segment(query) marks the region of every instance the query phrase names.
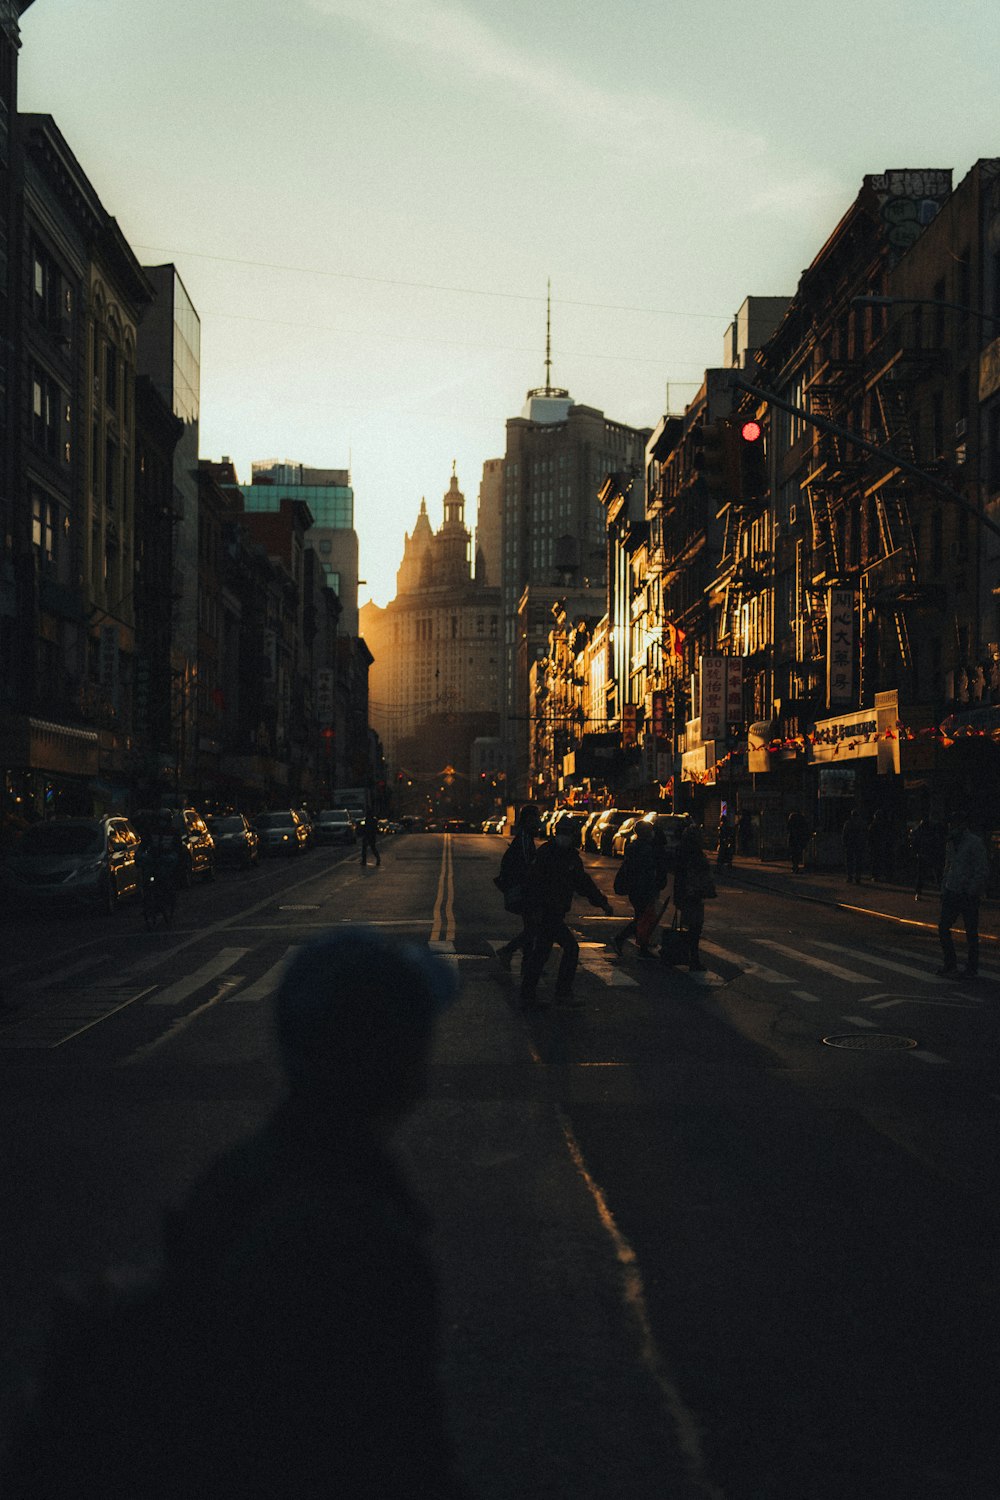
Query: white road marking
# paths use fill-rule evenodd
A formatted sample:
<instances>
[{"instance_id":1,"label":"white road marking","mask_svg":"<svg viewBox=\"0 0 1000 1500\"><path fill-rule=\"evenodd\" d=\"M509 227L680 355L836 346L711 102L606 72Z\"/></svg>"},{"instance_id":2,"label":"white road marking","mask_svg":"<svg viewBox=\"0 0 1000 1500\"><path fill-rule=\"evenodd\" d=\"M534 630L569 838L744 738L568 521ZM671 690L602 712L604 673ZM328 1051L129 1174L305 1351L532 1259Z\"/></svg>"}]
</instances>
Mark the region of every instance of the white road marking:
<instances>
[{"instance_id":1,"label":"white road marking","mask_svg":"<svg viewBox=\"0 0 1000 1500\"><path fill-rule=\"evenodd\" d=\"M918 1049L910 1049L910 1055L930 1064L950 1065L949 1060L924 1049L916 1048Z\"/></svg>"},{"instance_id":2,"label":"white road marking","mask_svg":"<svg viewBox=\"0 0 1000 1500\"><path fill-rule=\"evenodd\" d=\"M193 993L229 969L250 950L246 948L233 948L225 947L199 968L145 1002L147 1006L172 1006L180 1004Z\"/></svg>"},{"instance_id":3,"label":"white road marking","mask_svg":"<svg viewBox=\"0 0 1000 1500\"><path fill-rule=\"evenodd\" d=\"M810 992L802 990L794 990L790 993L796 998L809 1003L820 1003L820 997Z\"/></svg>"},{"instance_id":4,"label":"white road marking","mask_svg":"<svg viewBox=\"0 0 1000 1500\"><path fill-rule=\"evenodd\" d=\"M733 964L745 972L756 976L770 983L783 984L793 983L792 977L723 947L715 942L702 939L699 944L699 949Z\"/></svg>"},{"instance_id":5,"label":"white road marking","mask_svg":"<svg viewBox=\"0 0 1000 1500\"><path fill-rule=\"evenodd\" d=\"M902 974L908 977L930 983L949 983L934 974L930 973L925 969L919 969L911 965L904 965L888 959L881 959L869 953L847 947L842 944L835 944L812 940L813 946L835 952L839 952L875 967Z\"/></svg>"},{"instance_id":6,"label":"white road marking","mask_svg":"<svg viewBox=\"0 0 1000 1500\"><path fill-rule=\"evenodd\" d=\"M284 956L255 981L244 989L239 989L226 997L228 1003L262 1001L268 998L277 988L289 966L302 945L293 945L288 948Z\"/></svg>"},{"instance_id":7,"label":"white road marking","mask_svg":"<svg viewBox=\"0 0 1000 1500\"><path fill-rule=\"evenodd\" d=\"M841 1018L844 1022L865 1028L878 1029L877 1023L866 1018L855 1016L842 1016Z\"/></svg>"},{"instance_id":8,"label":"white road marking","mask_svg":"<svg viewBox=\"0 0 1000 1500\"><path fill-rule=\"evenodd\" d=\"M609 987L618 988L638 987L638 982L613 963L603 950L604 944L580 943L580 965Z\"/></svg>"},{"instance_id":9,"label":"white road marking","mask_svg":"<svg viewBox=\"0 0 1000 1500\"><path fill-rule=\"evenodd\" d=\"M844 982L854 984L870 984L871 978L856 971L847 969L819 958L814 958L802 950L793 948L769 939L759 938L760 943L798 961L829 974Z\"/></svg>"}]
</instances>

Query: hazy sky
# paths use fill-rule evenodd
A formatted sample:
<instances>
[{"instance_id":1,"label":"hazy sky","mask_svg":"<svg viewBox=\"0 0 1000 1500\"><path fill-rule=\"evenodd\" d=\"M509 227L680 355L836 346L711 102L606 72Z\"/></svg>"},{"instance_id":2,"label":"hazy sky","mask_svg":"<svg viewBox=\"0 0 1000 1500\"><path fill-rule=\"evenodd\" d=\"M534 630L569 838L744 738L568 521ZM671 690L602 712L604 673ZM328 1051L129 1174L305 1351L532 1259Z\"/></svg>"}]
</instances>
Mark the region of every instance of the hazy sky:
<instances>
[{"instance_id":1,"label":"hazy sky","mask_svg":"<svg viewBox=\"0 0 1000 1500\"><path fill-rule=\"evenodd\" d=\"M545 281L552 277L554 382L617 420L652 427L666 408L681 411L706 366L720 363L724 329L746 294L788 294L860 187L862 175L892 167L952 167L957 183L978 157L1000 154L997 83L1000 8L994 0L767 0L676 5L654 0L264 0L36 0L22 20L20 109L50 113L142 262L175 261L202 319L201 454L232 457L242 479L258 457L353 469L362 575L380 604L392 597L403 540L425 494L435 527L455 458L472 525L483 460L505 452L505 422L544 379Z\"/></svg>"}]
</instances>

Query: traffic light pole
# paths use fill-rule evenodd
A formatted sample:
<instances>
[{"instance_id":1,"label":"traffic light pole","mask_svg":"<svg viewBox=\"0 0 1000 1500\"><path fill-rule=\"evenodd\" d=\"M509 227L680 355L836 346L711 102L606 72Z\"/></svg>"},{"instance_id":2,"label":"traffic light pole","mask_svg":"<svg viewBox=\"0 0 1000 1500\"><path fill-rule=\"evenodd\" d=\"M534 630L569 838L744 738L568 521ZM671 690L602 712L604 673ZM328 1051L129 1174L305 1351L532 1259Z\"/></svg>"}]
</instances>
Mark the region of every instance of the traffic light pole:
<instances>
[{"instance_id":1,"label":"traffic light pole","mask_svg":"<svg viewBox=\"0 0 1000 1500\"><path fill-rule=\"evenodd\" d=\"M808 411L783 399L775 393L760 387L732 372L728 378L731 385L767 403L799 418L819 430L840 438L883 460L891 467L918 479L929 488L967 512L984 528L1000 538L1000 526L957 491L920 467L869 441L850 429Z\"/></svg>"}]
</instances>

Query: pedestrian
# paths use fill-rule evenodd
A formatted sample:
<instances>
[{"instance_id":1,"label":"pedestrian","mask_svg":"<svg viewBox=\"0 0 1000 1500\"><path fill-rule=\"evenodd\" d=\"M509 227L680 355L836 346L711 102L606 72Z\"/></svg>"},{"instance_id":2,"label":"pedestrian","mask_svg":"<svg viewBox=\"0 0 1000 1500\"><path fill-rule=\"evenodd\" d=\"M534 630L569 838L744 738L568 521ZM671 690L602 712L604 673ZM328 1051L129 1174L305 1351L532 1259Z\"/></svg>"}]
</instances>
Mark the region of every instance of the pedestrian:
<instances>
[{"instance_id":1,"label":"pedestrian","mask_svg":"<svg viewBox=\"0 0 1000 1500\"><path fill-rule=\"evenodd\" d=\"M861 872L868 841L868 828L859 806L854 805L842 829L842 841L847 883L862 884Z\"/></svg>"},{"instance_id":2,"label":"pedestrian","mask_svg":"<svg viewBox=\"0 0 1000 1500\"><path fill-rule=\"evenodd\" d=\"M531 941L522 965L521 1002L523 1009L541 1009L548 1003L537 998L538 984L554 944L561 948L555 993L556 1004L577 1007L583 1003L574 995L573 984L579 957L579 943L565 921L575 895L581 895L609 916L613 914L610 903L586 871L576 846L577 830L571 822L563 820L555 825L554 834L537 851L529 875L526 908Z\"/></svg>"},{"instance_id":3,"label":"pedestrian","mask_svg":"<svg viewBox=\"0 0 1000 1500\"><path fill-rule=\"evenodd\" d=\"M535 840L540 829L541 817L536 803L526 803L521 808L515 824L514 834L504 854L495 883L503 894L505 910L521 917L521 931L497 950L497 957L504 968L509 971L515 954L520 951L522 955L522 968L530 939L530 931L526 913L526 902L528 875L535 858Z\"/></svg>"},{"instance_id":4,"label":"pedestrian","mask_svg":"<svg viewBox=\"0 0 1000 1500\"><path fill-rule=\"evenodd\" d=\"M378 825L377 819L372 812L367 812L361 826L361 842L360 863L367 867L367 855L369 848L374 855L376 867L380 866L381 860L377 845Z\"/></svg>"},{"instance_id":5,"label":"pedestrian","mask_svg":"<svg viewBox=\"0 0 1000 1500\"><path fill-rule=\"evenodd\" d=\"M747 857L751 854L753 826L753 818L749 809L745 808L740 811L738 822L738 846L741 857Z\"/></svg>"},{"instance_id":6,"label":"pedestrian","mask_svg":"<svg viewBox=\"0 0 1000 1500\"><path fill-rule=\"evenodd\" d=\"M938 931L944 959L941 975L954 974L957 970L956 953L950 929L961 915L965 929L967 954L964 975L970 978L976 977L978 970L978 930L980 902L987 888L989 863L983 839L971 830L967 812L961 811L952 816L947 838L946 861L941 890L941 907Z\"/></svg>"},{"instance_id":7,"label":"pedestrian","mask_svg":"<svg viewBox=\"0 0 1000 1500\"><path fill-rule=\"evenodd\" d=\"M644 958L652 957L649 945L655 924L657 903L660 892L667 883L668 874L665 845L657 843L653 824L640 819L628 844L614 882L615 893L627 897L633 909L633 917L611 937L610 944L621 958L626 939L635 935L640 954Z\"/></svg>"},{"instance_id":8,"label":"pedestrian","mask_svg":"<svg viewBox=\"0 0 1000 1500\"><path fill-rule=\"evenodd\" d=\"M720 871L724 868L732 869L735 846L735 831L731 824L727 815L723 814L720 819L718 831L716 868Z\"/></svg>"},{"instance_id":9,"label":"pedestrian","mask_svg":"<svg viewBox=\"0 0 1000 1500\"><path fill-rule=\"evenodd\" d=\"M700 960L699 945L704 926L705 914L704 901L717 895L708 861L703 850L700 829L691 821L680 836L674 887L673 900L687 937L687 951L688 967L690 971L703 971L704 967Z\"/></svg>"},{"instance_id":10,"label":"pedestrian","mask_svg":"<svg viewBox=\"0 0 1000 1500\"><path fill-rule=\"evenodd\" d=\"M804 853L810 838L810 829L804 814L797 809L788 814L787 829L788 846L792 869L792 873L799 873L802 865Z\"/></svg>"},{"instance_id":11,"label":"pedestrian","mask_svg":"<svg viewBox=\"0 0 1000 1500\"><path fill-rule=\"evenodd\" d=\"M288 1091L264 1125L212 1164L164 1225L163 1270L137 1313L116 1319L111 1338L82 1340L44 1380L41 1398L12 1446L0 1486L7 1500L84 1500L174 1500L178 1497L357 1497L362 1500L460 1499L465 1491L454 1475L436 1366L437 1316L435 1279L424 1246L428 1225L389 1149L390 1136L423 1092L436 1017L455 996L449 967L434 955L360 926L328 934L300 950L278 988L273 1015Z\"/></svg>"},{"instance_id":12,"label":"pedestrian","mask_svg":"<svg viewBox=\"0 0 1000 1500\"><path fill-rule=\"evenodd\" d=\"M924 884L929 879L933 880L938 854L938 836L929 816L923 815L912 832L911 847L916 860L915 891L914 900L918 902L922 900Z\"/></svg>"}]
</instances>

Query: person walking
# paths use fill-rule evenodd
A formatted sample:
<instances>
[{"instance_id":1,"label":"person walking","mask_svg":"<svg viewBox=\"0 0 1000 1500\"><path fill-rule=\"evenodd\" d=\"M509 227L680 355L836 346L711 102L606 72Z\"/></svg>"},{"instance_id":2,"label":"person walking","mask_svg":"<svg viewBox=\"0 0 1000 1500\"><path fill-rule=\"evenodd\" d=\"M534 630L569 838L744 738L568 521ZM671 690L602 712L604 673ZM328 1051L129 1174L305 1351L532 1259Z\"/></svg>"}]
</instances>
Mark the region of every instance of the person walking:
<instances>
[{"instance_id":1,"label":"person walking","mask_svg":"<svg viewBox=\"0 0 1000 1500\"><path fill-rule=\"evenodd\" d=\"M642 958L652 957L649 944L655 924L657 899L668 877L665 846L657 844L653 824L641 820L637 825L626 849L614 883L615 894L627 896L633 908L633 917L611 938L610 943L620 958L626 940L634 935Z\"/></svg>"},{"instance_id":2,"label":"person walking","mask_svg":"<svg viewBox=\"0 0 1000 1500\"><path fill-rule=\"evenodd\" d=\"M938 932L944 960L940 975L950 975L957 972L956 952L950 929L958 917L962 917L966 938L966 958L965 977L974 978L978 972L978 931L980 902L986 890L989 871L988 857L983 839L971 830L967 812L961 811L952 816L947 839L946 861L941 890L941 906Z\"/></svg>"},{"instance_id":3,"label":"person walking","mask_svg":"<svg viewBox=\"0 0 1000 1500\"><path fill-rule=\"evenodd\" d=\"M708 861L703 850L700 830L692 821L682 832L679 843L673 897L688 942L687 955L689 971L704 971L704 965L700 962L699 945L704 926L705 914L704 902L717 894Z\"/></svg>"},{"instance_id":4,"label":"person walking","mask_svg":"<svg viewBox=\"0 0 1000 1500\"><path fill-rule=\"evenodd\" d=\"M522 966L530 941L530 932L526 911L528 877L535 858L535 840L540 829L541 816L537 804L527 803L522 806L517 818L513 836L501 861L500 870L495 882L503 895L505 910L521 917L521 931L497 950L497 957L504 968L510 971L515 953L522 952Z\"/></svg>"},{"instance_id":5,"label":"person walking","mask_svg":"<svg viewBox=\"0 0 1000 1500\"><path fill-rule=\"evenodd\" d=\"M6 1500L94 1495L106 1500L174 1500L178 1497L351 1496L366 1500L460 1500L468 1494L456 1471L446 1430L437 1362L438 1293L425 1242L429 1225L390 1149L390 1138L423 1094L436 1020L457 993L449 966L423 948L389 939L369 928L347 926L300 949L276 991L273 1015L287 1091L263 1126L218 1157L164 1221L162 1271L137 1310L60 1352L12 1448L0 1482Z\"/></svg>"},{"instance_id":6,"label":"person walking","mask_svg":"<svg viewBox=\"0 0 1000 1500\"><path fill-rule=\"evenodd\" d=\"M727 815L723 814L718 825L718 832L716 870L720 871L725 868L732 869L735 849L735 830L731 824Z\"/></svg>"},{"instance_id":7,"label":"person walking","mask_svg":"<svg viewBox=\"0 0 1000 1500\"><path fill-rule=\"evenodd\" d=\"M381 860L377 845L378 823L374 813L368 812L361 825L361 843L360 862L363 866L367 866L367 855L369 848L374 855L376 867L380 866Z\"/></svg>"},{"instance_id":8,"label":"person walking","mask_svg":"<svg viewBox=\"0 0 1000 1500\"><path fill-rule=\"evenodd\" d=\"M575 895L580 895L609 916L613 914L610 903L586 871L576 846L577 834L574 825L564 821L556 824L554 834L537 851L528 879L526 910L530 941L522 966L521 1003L525 1010L543 1008L548 1003L537 998L538 985L554 943L561 948L561 956L556 981L555 1000L557 1005L576 1007L582 1004L574 994L573 985L579 958L579 943L565 921Z\"/></svg>"},{"instance_id":9,"label":"person walking","mask_svg":"<svg viewBox=\"0 0 1000 1500\"><path fill-rule=\"evenodd\" d=\"M868 841L868 827L859 807L854 805L842 829L842 842L847 883L862 884L861 872Z\"/></svg>"},{"instance_id":10,"label":"person walking","mask_svg":"<svg viewBox=\"0 0 1000 1500\"><path fill-rule=\"evenodd\" d=\"M789 814L787 822L787 833L789 854L793 873L800 873L805 850L808 844L810 836L810 831L807 819L801 811L795 810Z\"/></svg>"}]
</instances>

